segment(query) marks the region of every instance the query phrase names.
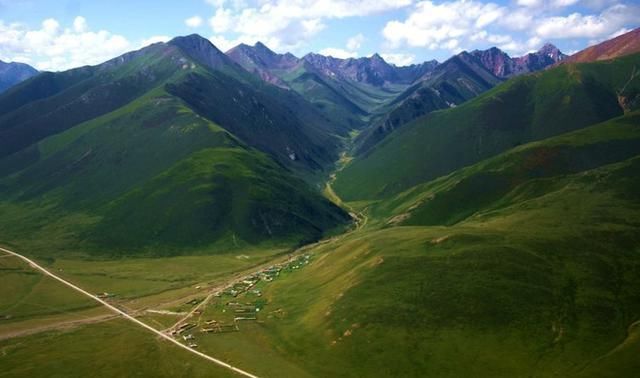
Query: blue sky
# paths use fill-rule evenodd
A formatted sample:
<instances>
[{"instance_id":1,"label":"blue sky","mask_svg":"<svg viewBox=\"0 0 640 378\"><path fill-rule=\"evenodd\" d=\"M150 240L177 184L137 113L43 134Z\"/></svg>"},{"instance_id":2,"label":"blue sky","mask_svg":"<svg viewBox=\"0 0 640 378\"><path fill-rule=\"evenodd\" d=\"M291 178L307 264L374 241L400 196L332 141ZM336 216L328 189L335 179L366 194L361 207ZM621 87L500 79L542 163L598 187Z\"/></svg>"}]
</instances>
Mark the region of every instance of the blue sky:
<instances>
[{"instance_id":1,"label":"blue sky","mask_svg":"<svg viewBox=\"0 0 640 378\"><path fill-rule=\"evenodd\" d=\"M0 60L23 61L44 70L63 70L87 64L95 64L155 41L165 41L174 36L196 33L208 38L223 51L241 42L251 44L259 40L279 53L288 51L300 56L308 52L318 52L338 57L368 56L377 51L390 62L401 65L436 59L441 61L462 50L498 46L512 55L520 55L539 48L546 42L552 42L568 53L640 26L640 0L441 0L427 1L401 0L172 0L0 0Z\"/></svg>"}]
</instances>

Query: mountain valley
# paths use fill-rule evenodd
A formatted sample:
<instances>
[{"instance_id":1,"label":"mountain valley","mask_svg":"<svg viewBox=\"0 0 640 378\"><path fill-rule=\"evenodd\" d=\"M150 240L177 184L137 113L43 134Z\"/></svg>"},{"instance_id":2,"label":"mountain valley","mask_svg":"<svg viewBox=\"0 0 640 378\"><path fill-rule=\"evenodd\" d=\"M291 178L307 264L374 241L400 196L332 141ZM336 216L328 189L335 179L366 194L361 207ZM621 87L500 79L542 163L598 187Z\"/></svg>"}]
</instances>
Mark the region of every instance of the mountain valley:
<instances>
[{"instance_id":1,"label":"mountain valley","mask_svg":"<svg viewBox=\"0 0 640 378\"><path fill-rule=\"evenodd\" d=\"M633 377L640 365L640 148L640 28L568 56L552 45L516 58L496 48L460 52L445 60L397 67L380 56L341 59L314 53L301 56L276 53L262 43L240 44L225 53L196 33L153 44L93 66L35 74L0 93L0 376L94 376L487 377Z\"/></svg>"}]
</instances>

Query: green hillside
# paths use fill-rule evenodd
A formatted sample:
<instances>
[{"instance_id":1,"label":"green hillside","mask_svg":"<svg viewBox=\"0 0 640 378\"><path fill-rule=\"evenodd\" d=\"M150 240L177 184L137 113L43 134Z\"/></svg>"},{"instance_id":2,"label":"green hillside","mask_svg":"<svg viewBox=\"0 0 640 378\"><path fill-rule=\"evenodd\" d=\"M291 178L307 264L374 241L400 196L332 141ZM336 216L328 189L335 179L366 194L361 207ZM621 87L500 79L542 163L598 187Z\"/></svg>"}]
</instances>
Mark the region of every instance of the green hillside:
<instances>
[{"instance_id":1,"label":"green hillside","mask_svg":"<svg viewBox=\"0 0 640 378\"><path fill-rule=\"evenodd\" d=\"M29 242L30 235L41 233L53 244L61 243L67 251L85 248L110 254L131 253L144 250L151 253L182 253L223 241L228 249L271 240L291 244L316 239L326 230L346 222L348 217L267 156L245 145L218 126L195 114L178 100L159 91L114 112L44 140L24 151L0 161L0 190L5 200L0 208L6 240Z\"/></svg>"},{"instance_id":2,"label":"green hillside","mask_svg":"<svg viewBox=\"0 0 640 378\"><path fill-rule=\"evenodd\" d=\"M631 377L639 366L635 354L638 350L637 323L640 318L640 232L640 199L636 190L640 182L640 115L636 113L623 118L517 148L410 191L370 209L370 228L315 249L313 261L303 274L293 274L277 282L266 293L270 309L282 309L284 316L266 321L263 332L271 343L282 348L282 354L317 376L496 377L540 376ZM482 195L484 187L504 187L494 199ZM448 201L451 211L444 211L440 199Z\"/></svg>"},{"instance_id":3,"label":"green hillside","mask_svg":"<svg viewBox=\"0 0 640 378\"><path fill-rule=\"evenodd\" d=\"M44 252L43 241L69 252L86 252L113 255L140 254L182 254L209 249L215 251L233 250L263 243L291 246L317 239L327 231L348 224L349 216L313 190L292 172L309 179L331 164L339 146L339 139L331 125L300 97L264 83L228 62L227 58L201 37L192 37L195 41L185 40L155 45L95 67L54 74L49 78L60 84L39 89L43 74L0 98L0 104L16 103L31 95L35 100L5 113L0 120L0 133L21 142L0 158L0 209L3 239L24 246L32 246L32 253ZM155 78L135 91L113 79L112 75L118 75L127 83L140 76ZM48 115L32 111L32 107L52 109ZM108 89L95 83L110 78ZM107 97L91 97L98 91ZM122 94L110 88L127 91ZM79 73L90 72L88 78Z\"/></svg>"},{"instance_id":4,"label":"green hillside","mask_svg":"<svg viewBox=\"0 0 640 378\"><path fill-rule=\"evenodd\" d=\"M21 150L46 137L66 130L78 124L112 111L126 104L172 77L180 73L180 59L184 59L176 48L153 45L139 51L126 54L96 67L84 67L60 73L45 73L22 83L0 97L0 157L4 157Z\"/></svg>"},{"instance_id":5,"label":"green hillside","mask_svg":"<svg viewBox=\"0 0 640 378\"><path fill-rule=\"evenodd\" d=\"M448 174L457 169L470 165L521 144L578 129L621 115L624 111L633 109L635 102L629 102L623 107L618 102L618 92L624 88L625 93L619 95L625 98L635 99L640 89L640 81L636 77L631 80L634 67L640 65L640 55L632 55L613 61L573 65L563 65L551 70L513 79L456 108L432 113L398 130L390 135L374 149L356 159L337 176L335 190L347 200L380 198L399 193L417 184Z\"/></svg>"},{"instance_id":6,"label":"green hillside","mask_svg":"<svg viewBox=\"0 0 640 378\"><path fill-rule=\"evenodd\" d=\"M597 125L541 141L521 146L490 159L413 188L390 199L377 204L371 210L380 218L388 218L388 224L413 225L453 225L471 216L480 217L482 213L498 213L516 203L522 203L545 196L548 192L567 185L565 176L579 173L632 158L640 153L640 113L636 112ZM584 186L581 180L574 185Z\"/></svg>"},{"instance_id":7,"label":"green hillside","mask_svg":"<svg viewBox=\"0 0 640 378\"><path fill-rule=\"evenodd\" d=\"M367 113L367 107L368 103L366 94L363 94L361 99L351 100L340 86L335 87L329 80L309 67L302 65L293 70L287 71L280 73L280 77L287 82L290 87L302 95L322 111L327 114L330 114L338 119L344 119L343 123L352 128L360 128L364 126Z\"/></svg>"}]
</instances>

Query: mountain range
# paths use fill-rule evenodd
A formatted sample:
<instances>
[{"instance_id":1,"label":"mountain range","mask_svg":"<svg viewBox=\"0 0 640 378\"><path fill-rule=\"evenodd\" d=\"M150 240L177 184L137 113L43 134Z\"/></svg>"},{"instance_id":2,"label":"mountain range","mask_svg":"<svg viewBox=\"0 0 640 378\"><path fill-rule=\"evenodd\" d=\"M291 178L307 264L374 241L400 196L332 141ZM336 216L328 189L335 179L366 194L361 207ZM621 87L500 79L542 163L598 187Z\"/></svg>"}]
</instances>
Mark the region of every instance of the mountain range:
<instances>
[{"instance_id":1,"label":"mountain range","mask_svg":"<svg viewBox=\"0 0 640 378\"><path fill-rule=\"evenodd\" d=\"M102 64L54 73L45 71L0 94L0 240L97 293L109 286L138 293L130 303L125 296L107 298L123 308L136 305L135 315L161 330L176 323L176 316L202 328L232 318L233 333L198 332L188 348L215 355L262 376L370 377L374 376L513 377L527 376L634 377L640 367L640 248L640 46L637 29L567 57L552 45L515 59L496 48L460 53L444 61L397 68L376 54L367 58L341 59L312 54L301 57L275 53L262 44L237 46L225 54L198 34L180 37L119 56ZM277 271L242 295L234 289ZM31 348L29 341L7 349L8 358ZM169 285L150 296L146 289L160 281ZM173 270L185 269L187 281L174 280ZM11 376L25 372L21 366L7 369ZM65 340L78 340L71 331L61 333ZM56 332L43 343L58 342ZM254 308L249 320L244 305ZM53 370L66 368L57 359Z\"/></svg>"},{"instance_id":2,"label":"mountain range","mask_svg":"<svg viewBox=\"0 0 640 378\"><path fill-rule=\"evenodd\" d=\"M0 61L0 93L4 92L11 87L33 76L37 75L38 71L34 68L26 64L13 62L7 63Z\"/></svg>"},{"instance_id":3,"label":"mountain range","mask_svg":"<svg viewBox=\"0 0 640 378\"><path fill-rule=\"evenodd\" d=\"M81 211L95 219L87 224L82 239L95 245L147 250L152 242L170 250L175 245L197 246L222 240L255 243L273 238L295 242L319 237L325 229L342 225L349 217L293 175L293 170L308 178L328 166L337 156L338 141L335 127L297 94L265 83L239 67L204 38L194 35L152 45L98 65L57 73L43 73L0 98L0 191L5 199L12 199L27 207L45 202L52 206L44 213L32 212L43 219L73 217ZM137 229L134 233L119 231Z\"/></svg>"},{"instance_id":4,"label":"mountain range","mask_svg":"<svg viewBox=\"0 0 640 378\"><path fill-rule=\"evenodd\" d=\"M277 54L261 43L250 46L241 44L225 54L199 35L189 35L131 52L96 66L89 66L57 73L43 72L0 98L0 191L6 199L34 208L33 217L66 219L76 217L81 209L91 220L82 225L81 240L97 249L117 245L119 250L171 250L186 243L195 249L210 244L281 242L294 243L314 239L333 228L342 227L349 218L345 213L313 192L327 173L353 130L362 130L353 143L358 154L372 148L396 128L432 111L456 106L492 88L507 77L546 67L565 57L551 45L524 57L512 59L497 49L461 53L442 63L432 61L405 67L390 65L378 53L368 58L340 59L310 53L299 59L291 54ZM195 209L186 203L163 215L158 213L162 203L206 177L216 184L204 185L206 192L188 192L176 198L208 204L209 211ZM249 190L250 176L263 181L262 190ZM180 137L159 155L155 151L170 139ZM201 171L196 167L209 163L221 168ZM290 190L298 200L287 203L283 196ZM287 189L296 176L307 182ZM186 179L177 180L181 170L194 172ZM140 229L135 233L125 233L123 229Z\"/></svg>"},{"instance_id":5,"label":"mountain range","mask_svg":"<svg viewBox=\"0 0 640 378\"><path fill-rule=\"evenodd\" d=\"M494 47L487 50L473 50L470 54L480 60L483 66L493 73L496 77L503 78L507 78L541 70L562 61L568 57L552 44L545 44L542 48L535 52L519 57L512 58L507 54L499 49Z\"/></svg>"}]
</instances>

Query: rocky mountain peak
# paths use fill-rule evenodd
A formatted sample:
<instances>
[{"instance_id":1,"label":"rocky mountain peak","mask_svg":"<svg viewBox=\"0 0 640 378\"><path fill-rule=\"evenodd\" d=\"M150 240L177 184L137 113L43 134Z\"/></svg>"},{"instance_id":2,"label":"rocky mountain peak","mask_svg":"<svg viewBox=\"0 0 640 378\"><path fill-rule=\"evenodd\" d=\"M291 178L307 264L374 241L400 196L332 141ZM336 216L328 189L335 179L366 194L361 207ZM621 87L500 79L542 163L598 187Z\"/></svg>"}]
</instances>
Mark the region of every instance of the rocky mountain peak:
<instances>
[{"instance_id":1,"label":"rocky mountain peak","mask_svg":"<svg viewBox=\"0 0 640 378\"><path fill-rule=\"evenodd\" d=\"M198 62L211 68L220 68L224 66L232 64L229 58L207 39L197 34L192 34L187 36L173 38L168 44L179 48L190 57Z\"/></svg>"}]
</instances>

